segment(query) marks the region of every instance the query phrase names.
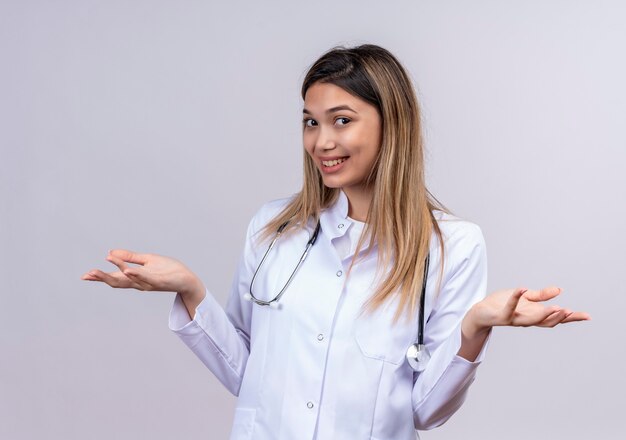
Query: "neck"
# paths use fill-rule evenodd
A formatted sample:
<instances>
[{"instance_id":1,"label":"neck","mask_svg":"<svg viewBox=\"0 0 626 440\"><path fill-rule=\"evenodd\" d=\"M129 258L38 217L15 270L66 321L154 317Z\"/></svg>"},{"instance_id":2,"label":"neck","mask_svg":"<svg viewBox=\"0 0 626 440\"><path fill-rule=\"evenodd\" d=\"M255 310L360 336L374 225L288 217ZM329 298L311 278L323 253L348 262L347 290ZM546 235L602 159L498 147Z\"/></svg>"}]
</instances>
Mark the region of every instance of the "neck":
<instances>
[{"instance_id":1,"label":"neck","mask_svg":"<svg viewBox=\"0 0 626 440\"><path fill-rule=\"evenodd\" d=\"M347 197L348 201L348 216L357 221L365 222L369 211L373 196L373 191L370 189L364 189L344 188L343 190Z\"/></svg>"}]
</instances>

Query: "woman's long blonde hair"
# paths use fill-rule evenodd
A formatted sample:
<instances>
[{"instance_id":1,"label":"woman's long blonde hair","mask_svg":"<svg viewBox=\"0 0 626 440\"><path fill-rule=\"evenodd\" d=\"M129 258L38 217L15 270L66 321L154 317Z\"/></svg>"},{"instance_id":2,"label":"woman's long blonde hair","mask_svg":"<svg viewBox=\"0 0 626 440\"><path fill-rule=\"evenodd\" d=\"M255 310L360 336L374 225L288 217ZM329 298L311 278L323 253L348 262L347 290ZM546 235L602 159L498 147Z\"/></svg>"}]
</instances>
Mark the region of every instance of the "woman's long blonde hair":
<instances>
[{"instance_id":1,"label":"woman's long blonde hair","mask_svg":"<svg viewBox=\"0 0 626 440\"><path fill-rule=\"evenodd\" d=\"M441 268L443 268L443 241L441 232L433 215L433 209L447 211L426 188L424 174L424 150L419 107L412 83L403 67L390 52L376 45L363 45L352 48L335 48L326 53L311 66L303 82L301 93L303 100L309 87L318 82L333 84L376 107L382 119L382 141L376 162L365 184L374 186L373 197L366 221L366 228L357 246L353 263L364 243L365 237L369 237L369 250L376 243L378 247L378 268L384 276L365 305L366 310L373 311L389 300L396 298L398 302L395 319L399 318L404 310L408 310L408 316L412 316L418 308L423 280L424 267L432 231L436 231L441 251ZM315 164L308 154L304 152L304 179L302 189L283 210L262 230L262 237L270 236L284 223L289 221L289 228L303 228L311 217L317 221L321 212L337 199L339 189L326 187Z\"/></svg>"}]
</instances>

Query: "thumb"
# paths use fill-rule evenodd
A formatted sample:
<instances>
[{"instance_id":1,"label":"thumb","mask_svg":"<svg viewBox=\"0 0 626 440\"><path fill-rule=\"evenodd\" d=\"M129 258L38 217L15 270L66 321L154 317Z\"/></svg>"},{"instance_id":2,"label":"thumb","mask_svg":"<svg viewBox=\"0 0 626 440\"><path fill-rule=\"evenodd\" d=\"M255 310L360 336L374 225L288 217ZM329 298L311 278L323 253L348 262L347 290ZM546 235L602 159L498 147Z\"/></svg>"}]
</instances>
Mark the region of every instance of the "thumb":
<instances>
[{"instance_id":1,"label":"thumb","mask_svg":"<svg viewBox=\"0 0 626 440\"><path fill-rule=\"evenodd\" d=\"M525 288L516 288L511 295L507 301L504 307L504 312L507 317L513 316L521 298L528 290Z\"/></svg>"},{"instance_id":2,"label":"thumb","mask_svg":"<svg viewBox=\"0 0 626 440\"><path fill-rule=\"evenodd\" d=\"M559 295L563 291L558 287L547 287L538 291L536 290L530 290L523 296L530 301L538 302L547 301L554 298Z\"/></svg>"}]
</instances>

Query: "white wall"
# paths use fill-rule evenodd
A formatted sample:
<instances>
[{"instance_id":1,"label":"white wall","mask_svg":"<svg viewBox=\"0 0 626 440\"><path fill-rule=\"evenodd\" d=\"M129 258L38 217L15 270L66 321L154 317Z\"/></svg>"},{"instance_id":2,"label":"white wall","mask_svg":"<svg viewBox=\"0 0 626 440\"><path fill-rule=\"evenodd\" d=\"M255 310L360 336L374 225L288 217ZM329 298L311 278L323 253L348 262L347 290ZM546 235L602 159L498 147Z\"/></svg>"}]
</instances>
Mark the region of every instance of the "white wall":
<instances>
[{"instance_id":1,"label":"white wall","mask_svg":"<svg viewBox=\"0 0 626 440\"><path fill-rule=\"evenodd\" d=\"M490 288L558 284L566 290L559 303L590 312L594 321L553 329L498 329L467 403L447 425L423 435L423 439L619 439L626 386L622 367L626 354L623 336L626 194L626 85L626 7L622 1L355 1L278 2L4 0L0 2L0 362L0 439L114 439L227 438L235 401L167 328L167 317L172 295L114 291L106 286L80 281L80 275L93 267L106 268L106 250L117 247L176 256L198 272L223 303L250 215L265 201L297 192L301 176L300 82L309 63L334 44L372 42L388 48L402 60L416 80L427 126L430 188L452 211L481 225L489 246Z\"/></svg>"}]
</instances>

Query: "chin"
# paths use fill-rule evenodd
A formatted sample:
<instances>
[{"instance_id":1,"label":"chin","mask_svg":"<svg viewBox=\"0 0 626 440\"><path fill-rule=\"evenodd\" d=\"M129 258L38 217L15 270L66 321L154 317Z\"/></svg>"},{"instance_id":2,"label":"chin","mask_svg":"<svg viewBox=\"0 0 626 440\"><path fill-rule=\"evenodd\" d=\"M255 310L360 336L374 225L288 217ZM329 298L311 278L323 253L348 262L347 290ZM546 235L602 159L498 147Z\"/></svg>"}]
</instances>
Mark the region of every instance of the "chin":
<instances>
[{"instance_id":1,"label":"chin","mask_svg":"<svg viewBox=\"0 0 626 440\"><path fill-rule=\"evenodd\" d=\"M334 181L330 181L322 178L324 186L328 187L326 188L336 189L340 189L344 187L345 186L343 183Z\"/></svg>"}]
</instances>

